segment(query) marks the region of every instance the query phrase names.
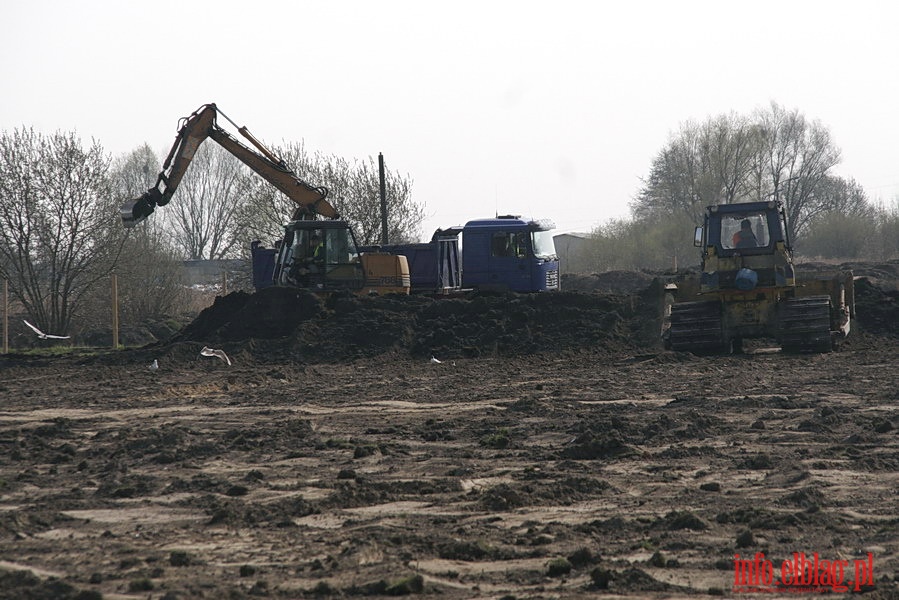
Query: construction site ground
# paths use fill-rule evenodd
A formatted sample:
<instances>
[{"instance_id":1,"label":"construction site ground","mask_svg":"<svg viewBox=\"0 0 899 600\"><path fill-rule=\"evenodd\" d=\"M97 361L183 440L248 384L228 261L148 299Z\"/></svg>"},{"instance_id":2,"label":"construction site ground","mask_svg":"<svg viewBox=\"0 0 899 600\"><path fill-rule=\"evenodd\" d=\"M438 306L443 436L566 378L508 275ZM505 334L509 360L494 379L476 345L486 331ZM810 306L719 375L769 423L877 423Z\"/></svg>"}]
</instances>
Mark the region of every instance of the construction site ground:
<instances>
[{"instance_id":1,"label":"construction site ground","mask_svg":"<svg viewBox=\"0 0 899 600\"><path fill-rule=\"evenodd\" d=\"M897 598L899 589L899 262L856 266L857 317L851 337L832 354L785 355L762 339L737 356L703 356L665 351L658 342L658 288L646 273L620 273L566 278L562 294L452 298L318 298L294 291L235 292L219 299L174 337L149 346L114 352L85 351L66 356L11 354L0 359L0 598L276 598L418 596L438 598L729 597L817 597L841 583L820 577L817 586L736 585L736 557L771 564L779 581L784 562L805 558L847 565L841 582L867 598ZM233 364L199 354L204 346L225 350Z\"/></svg>"}]
</instances>

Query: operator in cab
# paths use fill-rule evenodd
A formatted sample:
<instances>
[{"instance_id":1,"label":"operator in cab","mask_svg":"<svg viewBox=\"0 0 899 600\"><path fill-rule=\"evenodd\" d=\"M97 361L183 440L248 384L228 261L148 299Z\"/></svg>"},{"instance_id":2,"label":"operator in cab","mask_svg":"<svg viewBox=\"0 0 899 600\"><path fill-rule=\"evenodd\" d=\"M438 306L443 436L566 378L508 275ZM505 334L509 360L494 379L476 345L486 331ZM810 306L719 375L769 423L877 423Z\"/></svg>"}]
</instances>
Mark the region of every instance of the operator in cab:
<instances>
[{"instance_id":1,"label":"operator in cab","mask_svg":"<svg viewBox=\"0 0 899 600\"><path fill-rule=\"evenodd\" d=\"M309 287L313 283L317 282L324 272L325 252L323 241L320 233L313 233L310 237L304 249L303 254L294 264L291 271L292 277L296 282L305 287Z\"/></svg>"},{"instance_id":2,"label":"operator in cab","mask_svg":"<svg viewBox=\"0 0 899 600\"><path fill-rule=\"evenodd\" d=\"M734 248L754 248L758 247L758 242L755 235L752 230L751 220L747 219L743 219L741 223L741 229L734 234L732 240Z\"/></svg>"},{"instance_id":3,"label":"operator in cab","mask_svg":"<svg viewBox=\"0 0 899 600\"><path fill-rule=\"evenodd\" d=\"M309 249L310 251L306 259L307 264L312 272L321 272L324 263L325 255L324 246L322 238L319 233L314 233L310 239Z\"/></svg>"}]
</instances>

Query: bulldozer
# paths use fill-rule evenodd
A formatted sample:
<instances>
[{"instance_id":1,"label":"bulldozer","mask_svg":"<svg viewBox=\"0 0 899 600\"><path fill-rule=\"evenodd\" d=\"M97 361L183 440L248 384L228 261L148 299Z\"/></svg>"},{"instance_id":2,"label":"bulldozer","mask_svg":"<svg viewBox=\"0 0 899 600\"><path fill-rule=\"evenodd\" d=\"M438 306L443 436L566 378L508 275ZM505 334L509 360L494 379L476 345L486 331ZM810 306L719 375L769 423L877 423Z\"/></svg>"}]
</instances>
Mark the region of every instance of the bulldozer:
<instances>
[{"instance_id":1,"label":"bulldozer","mask_svg":"<svg viewBox=\"0 0 899 600\"><path fill-rule=\"evenodd\" d=\"M785 353L822 353L831 351L849 335L851 322L855 315L852 271L817 272L801 277L796 274L783 204L777 200L757 202L715 205L706 208L703 225L695 228L694 245L701 249L701 266L699 274L666 284L662 324L662 337L665 347L672 350L708 354L741 352L746 339L774 339Z\"/></svg>"}]
</instances>

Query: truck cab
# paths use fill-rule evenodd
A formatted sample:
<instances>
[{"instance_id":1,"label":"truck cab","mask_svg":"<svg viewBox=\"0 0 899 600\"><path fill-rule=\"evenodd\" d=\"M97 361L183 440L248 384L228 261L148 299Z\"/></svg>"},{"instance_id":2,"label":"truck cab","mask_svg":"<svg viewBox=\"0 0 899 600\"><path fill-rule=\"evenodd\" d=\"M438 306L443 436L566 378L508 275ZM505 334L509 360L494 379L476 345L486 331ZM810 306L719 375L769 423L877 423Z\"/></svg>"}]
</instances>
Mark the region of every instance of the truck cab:
<instances>
[{"instance_id":1,"label":"truck cab","mask_svg":"<svg viewBox=\"0 0 899 600\"><path fill-rule=\"evenodd\" d=\"M550 221L524 220L515 214L491 218L468 221L462 229L462 287L490 291L535 292L559 290L560 286L558 257L554 245L552 231L556 226Z\"/></svg>"}]
</instances>

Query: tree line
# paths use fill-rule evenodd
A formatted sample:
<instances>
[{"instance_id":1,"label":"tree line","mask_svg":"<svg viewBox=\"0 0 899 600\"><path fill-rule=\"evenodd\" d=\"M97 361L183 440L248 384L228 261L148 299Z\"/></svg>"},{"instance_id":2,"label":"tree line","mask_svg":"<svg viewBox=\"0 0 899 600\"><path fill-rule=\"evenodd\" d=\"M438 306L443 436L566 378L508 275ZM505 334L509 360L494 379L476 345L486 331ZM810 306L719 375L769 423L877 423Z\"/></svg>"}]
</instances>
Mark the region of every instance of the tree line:
<instances>
[{"instance_id":1,"label":"tree line","mask_svg":"<svg viewBox=\"0 0 899 600\"><path fill-rule=\"evenodd\" d=\"M249 258L249 244L256 239L268 244L281 237L281 228L294 210L292 202L225 150L212 142L200 146L172 201L133 229L124 229L118 208L127 200L138 197L155 183L162 160L146 143L120 157L111 157L95 139L87 146L72 132L40 133L29 127L0 132L0 278L8 281L10 296L42 331L58 332L85 331L110 322L109 275L116 272L119 288L119 306L123 322L139 322L176 315L186 299L181 262L186 259ZM353 226L359 245L378 243L381 230L379 169L375 158L349 161L340 157L307 152L301 142L273 148L304 181L330 189L329 201ZM416 241L424 215L424 206L412 200L412 178L386 170L389 231L392 242Z\"/></svg>"},{"instance_id":2,"label":"tree line","mask_svg":"<svg viewBox=\"0 0 899 600\"><path fill-rule=\"evenodd\" d=\"M293 209L293 203L214 142L201 145L172 201L135 229L122 228L119 206L152 187L161 168L159 156L146 144L117 158L107 154L97 140L85 145L73 132L42 133L22 128L0 132L0 277L9 281L11 295L44 331L70 331L73 322L83 330L107 321L109 274L118 274L122 320L136 322L176 314L184 302L181 260L247 257L250 241L274 242ZM749 115L729 114L682 124L655 156L630 207L631 217L610 221L596 228L563 268L570 273L623 269L661 269L698 263L698 253L692 245L692 232L708 205L777 198L785 204L789 234L797 251L805 257L886 259L899 256L899 198L890 205L874 205L857 182L833 174L842 154L824 125L774 103ZM359 244L377 244L381 231L378 165L374 157L354 161L307 151L302 142L272 148L305 182L330 189L329 200L353 225ZM412 178L388 170L386 177L390 240L397 242L418 240L425 207L412 199Z\"/></svg>"},{"instance_id":3,"label":"tree line","mask_svg":"<svg viewBox=\"0 0 899 600\"><path fill-rule=\"evenodd\" d=\"M624 269L666 269L673 266L698 264L699 255L692 243L693 227L700 224L706 207L710 205L778 199L784 204L788 234L797 253L805 258L887 259L899 256L899 198L890 205L873 203L856 180L843 178L833 173L842 156L828 129L819 122L810 120L797 110L788 110L774 102L746 116L732 113L684 123L655 156L630 207L630 218L612 220L594 229L566 269L570 272Z\"/></svg>"}]
</instances>

